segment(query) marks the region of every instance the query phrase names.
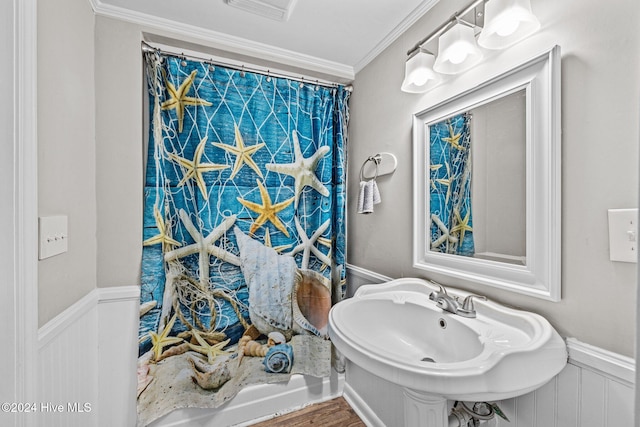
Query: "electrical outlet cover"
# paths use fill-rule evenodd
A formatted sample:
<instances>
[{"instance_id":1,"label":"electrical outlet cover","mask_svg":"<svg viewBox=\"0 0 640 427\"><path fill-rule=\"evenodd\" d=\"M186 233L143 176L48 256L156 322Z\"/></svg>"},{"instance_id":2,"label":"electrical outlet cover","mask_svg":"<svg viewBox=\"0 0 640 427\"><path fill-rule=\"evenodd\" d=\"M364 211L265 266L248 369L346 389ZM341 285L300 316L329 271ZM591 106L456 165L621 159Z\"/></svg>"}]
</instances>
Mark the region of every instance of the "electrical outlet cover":
<instances>
[{"instance_id":1,"label":"electrical outlet cover","mask_svg":"<svg viewBox=\"0 0 640 427\"><path fill-rule=\"evenodd\" d=\"M68 223L67 216L48 216L39 218L39 259L42 260L68 251Z\"/></svg>"}]
</instances>

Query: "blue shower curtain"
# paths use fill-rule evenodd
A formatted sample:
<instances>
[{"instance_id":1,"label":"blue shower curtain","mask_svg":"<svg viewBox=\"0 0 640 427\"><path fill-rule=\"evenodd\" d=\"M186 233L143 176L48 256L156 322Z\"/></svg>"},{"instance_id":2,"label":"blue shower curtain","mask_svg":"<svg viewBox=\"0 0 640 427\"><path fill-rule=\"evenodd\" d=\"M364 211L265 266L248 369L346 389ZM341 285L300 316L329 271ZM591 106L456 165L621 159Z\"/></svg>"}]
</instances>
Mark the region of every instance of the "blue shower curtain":
<instances>
[{"instance_id":1,"label":"blue shower curtain","mask_svg":"<svg viewBox=\"0 0 640 427\"><path fill-rule=\"evenodd\" d=\"M327 347L326 314L331 303L344 295L345 275L345 198L346 134L349 92L343 87L319 86L154 52L145 54L149 101L149 138L144 193L144 228L141 283L141 314L139 333L139 422L143 424L178 406L203 406L195 401L174 402L150 415L150 389L159 388L160 370L187 354L195 362L193 382L215 395L235 373L236 366L249 366L245 342L267 350L276 344L284 346L277 361L295 365L299 345ZM208 388L200 381L202 372L226 364L224 379ZM277 374L264 355L265 372ZM289 366L277 372L296 372ZM209 405L220 405L228 396ZM204 384L213 384L208 376Z\"/></svg>"},{"instance_id":2,"label":"blue shower curtain","mask_svg":"<svg viewBox=\"0 0 640 427\"><path fill-rule=\"evenodd\" d=\"M463 113L441 121L430 126L429 156L430 180L430 234L431 250L437 252L471 256L475 254L473 236L471 200L471 113Z\"/></svg>"}]
</instances>

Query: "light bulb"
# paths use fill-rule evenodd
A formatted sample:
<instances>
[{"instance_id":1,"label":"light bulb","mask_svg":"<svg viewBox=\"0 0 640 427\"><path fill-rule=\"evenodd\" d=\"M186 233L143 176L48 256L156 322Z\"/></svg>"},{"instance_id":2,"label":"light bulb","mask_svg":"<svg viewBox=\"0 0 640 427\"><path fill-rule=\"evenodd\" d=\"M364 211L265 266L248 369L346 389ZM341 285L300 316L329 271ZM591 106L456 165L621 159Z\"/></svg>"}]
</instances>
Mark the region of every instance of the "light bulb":
<instances>
[{"instance_id":1,"label":"light bulb","mask_svg":"<svg viewBox=\"0 0 640 427\"><path fill-rule=\"evenodd\" d=\"M473 28L461 23L457 23L444 33L438 40L438 48L439 54L434 64L434 71L445 74L457 74L466 70L478 63L482 56L482 54L477 45Z\"/></svg>"},{"instance_id":2,"label":"light bulb","mask_svg":"<svg viewBox=\"0 0 640 427\"><path fill-rule=\"evenodd\" d=\"M417 69L410 73L409 77L409 81L416 85L417 86L421 86L426 83L429 78L429 73L427 70L423 69Z\"/></svg>"},{"instance_id":3,"label":"light bulb","mask_svg":"<svg viewBox=\"0 0 640 427\"><path fill-rule=\"evenodd\" d=\"M426 83L430 76L429 69L422 64L416 67L410 71L407 77L408 81L412 83L417 86L421 86Z\"/></svg>"},{"instance_id":4,"label":"light bulb","mask_svg":"<svg viewBox=\"0 0 640 427\"><path fill-rule=\"evenodd\" d=\"M448 60L453 64L460 64L466 59L468 55L468 51L462 43L456 43L452 45L448 53Z\"/></svg>"}]
</instances>

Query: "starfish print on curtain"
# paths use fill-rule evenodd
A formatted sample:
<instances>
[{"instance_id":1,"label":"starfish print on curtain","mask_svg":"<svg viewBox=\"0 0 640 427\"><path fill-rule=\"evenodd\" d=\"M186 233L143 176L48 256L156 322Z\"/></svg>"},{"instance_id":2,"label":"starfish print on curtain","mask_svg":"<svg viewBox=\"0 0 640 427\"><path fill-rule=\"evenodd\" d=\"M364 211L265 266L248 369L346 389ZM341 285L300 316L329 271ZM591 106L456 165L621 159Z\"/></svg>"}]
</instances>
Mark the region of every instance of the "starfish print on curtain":
<instances>
[{"instance_id":1,"label":"starfish print on curtain","mask_svg":"<svg viewBox=\"0 0 640 427\"><path fill-rule=\"evenodd\" d=\"M168 110L175 109L178 122L178 131L180 134L183 130L184 114L185 106L211 106L212 104L205 100L199 98L187 96L188 93L192 85L197 72L195 69L183 82L177 90L175 87L170 81L166 80L166 86L171 98L161 104L161 108L164 110Z\"/></svg>"},{"instance_id":2,"label":"starfish print on curtain","mask_svg":"<svg viewBox=\"0 0 640 427\"><path fill-rule=\"evenodd\" d=\"M206 237L203 236L193 223L185 210L181 209L179 213L180 218L195 243L167 252L164 257L165 262L173 261L191 254L199 254L199 279L203 289L208 288L209 278L209 257L214 256L226 262L236 265L240 264L239 258L235 255L225 250L215 246L215 242L221 238L234 224L236 220L235 216L228 217Z\"/></svg>"},{"instance_id":3,"label":"starfish print on curtain","mask_svg":"<svg viewBox=\"0 0 640 427\"><path fill-rule=\"evenodd\" d=\"M249 147L246 147L237 125L235 125L235 139L236 145L234 146L217 143L213 143L214 146L221 148L237 156L236 157L232 172L229 178L233 179L245 163L247 165L257 173L260 178L264 177L258 166L252 158L252 154L254 153L265 145L263 142Z\"/></svg>"},{"instance_id":4,"label":"starfish print on curtain","mask_svg":"<svg viewBox=\"0 0 640 427\"><path fill-rule=\"evenodd\" d=\"M206 184L202 174L206 172L223 170L229 167L225 165L206 163L202 163L201 160L207 140L207 136L201 140L198 146L197 146L192 160L189 160L172 153L168 153L170 158L184 168L184 176L178 184L178 186L182 186L191 179L195 180L198 188L205 200L208 199L208 193Z\"/></svg>"},{"instance_id":5,"label":"starfish print on curtain","mask_svg":"<svg viewBox=\"0 0 640 427\"><path fill-rule=\"evenodd\" d=\"M323 196L328 196L329 191L315 175L315 171L319 161L331 150L328 146L319 147L313 155L304 159L296 131L292 134L294 150L294 162L286 164L266 164L268 170L277 172L294 177L294 185L295 199L294 208L297 208L300 195L305 186L309 186L316 190Z\"/></svg>"},{"instance_id":6,"label":"starfish print on curtain","mask_svg":"<svg viewBox=\"0 0 640 427\"><path fill-rule=\"evenodd\" d=\"M293 202L293 199L289 199L279 203L273 204L268 192L264 186L260 181L256 181L260 194L262 200L262 204L248 201L238 197L238 200L242 205L259 214L258 218L253 223L249 231L252 234L260 227L269 221L279 230L283 232L289 238L289 233L282 221L278 218L277 213L283 210Z\"/></svg>"},{"instance_id":7,"label":"starfish print on curtain","mask_svg":"<svg viewBox=\"0 0 640 427\"><path fill-rule=\"evenodd\" d=\"M301 264L301 268L308 268L309 264L310 254L312 253L322 262L326 265L332 264L330 258L313 245L319 240L330 224L329 219L324 223L315 231L311 237L308 237L304 229L301 225L297 217L295 219L296 228L299 236L302 242L298 245L290 252L286 254L292 256L298 252L302 252L303 256Z\"/></svg>"},{"instance_id":8,"label":"starfish print on curtain","mask_svg":"<svg viewBox=\"0 0 640 427\"><path fill-rule=\"evenodd\" d=\"M162 243L163 247L163 252L167 252L173 246L181 246L181 243L167 235L167 228L163 217L160 211L156 205L154 205L154 216L156 221L156 225L158 229L158 234L143 241L143 246L148 246Z\"/></svg>"},{"instance_id":9,"label":"starfish print on curtain","mask_svg":"<svg viewBox=\"0 0 640 427\"><path fill-rule=\"evenodd\" d=\"M183 342L183 339L177 337L173 337L169 336L169 334L174 325L176 318L175 314L159 334L152 331L147 335L151 338L152 345L153 357L154 360L158 360L162 353L164 348L171 345Z\"/></svg>"}]
</instances>

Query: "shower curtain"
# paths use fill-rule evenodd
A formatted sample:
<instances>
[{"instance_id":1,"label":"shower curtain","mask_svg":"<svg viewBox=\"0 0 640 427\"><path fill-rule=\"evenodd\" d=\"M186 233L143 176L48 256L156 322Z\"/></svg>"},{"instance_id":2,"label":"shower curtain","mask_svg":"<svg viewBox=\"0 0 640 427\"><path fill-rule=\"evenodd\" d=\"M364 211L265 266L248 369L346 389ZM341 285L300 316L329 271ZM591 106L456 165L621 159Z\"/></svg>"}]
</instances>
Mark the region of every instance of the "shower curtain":
<instances>
[{"instance_id":1,"label":"shower curtain","mask_svg":"<svg viewBox=\"0 0 640 427\"><path fill-rule=\"evenodd\" d=\"M429 156L430 180L430 233L431 251L468 256L474 256L474 248L471 201L471 113L463 113L441 121L430 126Z\"/></svg>"},{"instance_id":2,"label":"shower curtain","mask_svg":"<svg viewBox=\"0 0 640 427\"><path fill-rule=\"evenodd\" d=\"M345 276L345 199L346 135L349 92L342 86L328 87L239 70L158 52L145 52L149 110L149 135L144 194L144 227L141 284L138 377L138 425L145 425L172 410L183 407L217 407L234 396L244 385L286 381L293 372L325 377L330 374L331 348L327 333L327 314L332 304L344 296Z\"/></svg>"}]
</instances>

